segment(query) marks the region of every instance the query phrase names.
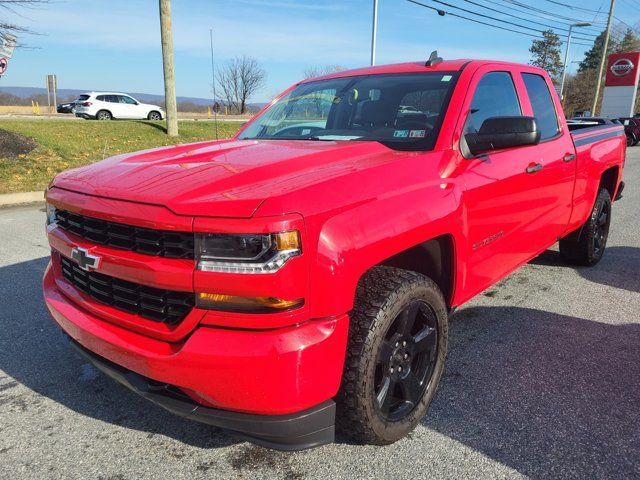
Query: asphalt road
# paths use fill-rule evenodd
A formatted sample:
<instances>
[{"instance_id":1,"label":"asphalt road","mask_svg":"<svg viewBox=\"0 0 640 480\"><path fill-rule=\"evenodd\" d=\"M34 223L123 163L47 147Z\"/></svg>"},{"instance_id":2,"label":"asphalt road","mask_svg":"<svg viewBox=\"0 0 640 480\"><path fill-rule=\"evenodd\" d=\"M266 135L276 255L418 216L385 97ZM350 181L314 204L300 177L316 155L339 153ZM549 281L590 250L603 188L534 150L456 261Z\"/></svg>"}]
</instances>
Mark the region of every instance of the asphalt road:
<instances>
[{"instance_id":1,"label":"asphalt road","mask_svg":"<svg viewBox=\"0 0 640 480\"><path fill-rule=\"evenodd\" d=\"M626 197L615 205L609 245L603 261L593 270L563 266L554 250L550 250L459 310L452 320L449 357L443 381L429 416L410 437L388 447L354 446L342 437L334 444L309 451L290 453L273 452L241 442L220 430L179 419L113 383L71 352L57 328L48 318L41 298L40 281L49 254L43 232L44 214L39 206L0 210L0 478L96 478L100 479L265 478L307 479L330 478L640 478L640 146L630 150L625 177L627 184Z\"/></svg>"}]
</instances>

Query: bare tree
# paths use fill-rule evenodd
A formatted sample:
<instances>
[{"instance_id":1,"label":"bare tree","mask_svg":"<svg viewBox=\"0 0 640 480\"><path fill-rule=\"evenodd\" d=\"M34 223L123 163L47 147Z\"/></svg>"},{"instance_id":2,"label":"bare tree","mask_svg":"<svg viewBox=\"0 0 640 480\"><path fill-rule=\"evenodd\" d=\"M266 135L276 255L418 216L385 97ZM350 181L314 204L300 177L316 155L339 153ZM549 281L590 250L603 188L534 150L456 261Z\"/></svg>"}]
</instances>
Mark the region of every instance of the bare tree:
<instances>
[{"instance_id":1,"label":"bare tree","mask_svg":"<svg viewBox=\"0 0 640 480\"><path fill-rule=\"evenodd\" d=\"M228 106L233 110L240 114L244 114L247 110L247 101L265 84L266 78L266 73L255 58L245 56L233 58L223 67L217 71L216 78L220 90Z\"/></svg>"},{"instance_id":2,"label":"bare tree","mask_svg":"<svg viewBox=\"0 0 640 480\"><path fill-rule=\"evenodd\" d=\"M345 70L345 68L339 65L327 65L323 66L310 66L306 68L303 73L305 78L309 78L321 76Z\"/></svg>"}]
</instances>

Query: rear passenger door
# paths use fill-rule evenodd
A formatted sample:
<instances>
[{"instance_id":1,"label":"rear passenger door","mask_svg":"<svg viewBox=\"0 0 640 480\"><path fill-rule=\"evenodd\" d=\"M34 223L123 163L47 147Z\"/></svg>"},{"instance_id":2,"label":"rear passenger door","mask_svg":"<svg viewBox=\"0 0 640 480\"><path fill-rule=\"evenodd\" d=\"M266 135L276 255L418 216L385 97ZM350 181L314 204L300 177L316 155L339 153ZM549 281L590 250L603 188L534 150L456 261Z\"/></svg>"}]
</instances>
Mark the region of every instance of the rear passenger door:
<instances>
[{"instance_id":1,"label":"rear passenger door","mask_svg":"<svg viewBox=\"0 0 640 480\"><path fill-rule=\"evenodd\" d=\"M465 293L471 296L485 289L537 253L546 240L535 235L539 205L537 201L537 193L541 186L541 177L527 173L527 168L540 160L536 147L517 147L492 151L474 157L461 159L465 189L463 201L466 213L464 220L467 231L467 270L464 282ZM517 116L525 114L524 89L518 72L507 68L492 71L491 66L485 66L475 73L470 86L470 98L465 99L461 119L458 126L462 134L477 131L487 118L498 116Z\"/></svg>"},{"instance_id":2,"label":"rear passenger door","mask_svg":"<svg viewBox=\"0 0 640 480\"><path fill-rule=\"evenodd\" d=\"M577 159L574 145L569 132L561 127L566 122L559 122L558 116L562 111L561 105L556 103L551 93L552 85L548 84L546 78L535 71L531 72L523 71L521 75L529 105L525 107L527 114L535 117L541 134L540 144L525 149L537 152L535 160L540 170L531 174L537 185L535 195L530 200L536 204L535 224L533 230L533 235L545 240L547 244L555 242L565 231L569 223L573 202L573 194L577 165Z\"/></svg>"},{"instance_id":3,"label":"rear passenger door","mask_svg":"<svg viewBox=\"0 0 640 480\"><path fill-rule=\"evenodd\" d=\"M122 114L123 114L122 110L118 101L118 97L115 95L103 95L105 103L106 101L104 108L108 109L111 113L114 118L123 118Z\"/></svg>"}]
</instances>

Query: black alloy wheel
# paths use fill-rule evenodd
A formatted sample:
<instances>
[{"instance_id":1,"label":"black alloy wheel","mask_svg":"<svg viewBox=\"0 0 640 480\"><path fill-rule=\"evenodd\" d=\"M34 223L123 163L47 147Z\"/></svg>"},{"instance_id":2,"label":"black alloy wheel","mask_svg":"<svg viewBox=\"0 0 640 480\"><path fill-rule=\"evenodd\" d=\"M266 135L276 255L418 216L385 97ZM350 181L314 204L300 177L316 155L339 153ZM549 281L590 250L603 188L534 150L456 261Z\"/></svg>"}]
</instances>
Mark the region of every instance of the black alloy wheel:
<instances>
[{"instance_id":1,"label":"black alloy wheel","mask_svg":"<svg viewBox=\"0 0 640 480\"><path fill-rule=\"evenodd\" d=\"M447 305L439 288L430 278L417 272L384 266L376 266L365 273L358 283L355 303L349 319L349 337L341 387L337 397L336 427L357 442L381 445L393 443L411 432L426 414L434 398L443 372L447 349L448 323Z\"/></svg>"},{"instance_id":2,"label":"black alloy wheel","mask_svg":"<svg viewBox=\"0 0 640 480\"><path fill-rule=\"evenodd\" d=\"M576 239L569 236L560 240L559 245L560 253L564 260L571 264L585 266L592 266L598 263L602 258L604 254L608 238L612 214L612 203L611 194L607 189L601 188L599 192L590 216L579 230L579 237Z\"/></svg>"},{"instance_id":3,"label":"black alloy wheel","mask_svg":"<svg viewBox=\"0 0 640 480\"><path fill-rule=\"evenodd\" d=\"M390 421L396 421L403 418L412 411L422 398L435 369L438 333L437 319L432 309L424 301L414 301L403 310L390 327L379 349L375 377L375 389L376 405L383 417Z\"/></svg>"},{"instance_id":4,"label":"black alloy wheel","mask_svg":"<svg viewBox=\"0 0 640 480\"><path fill-rule=\"evenodd\" d=\"M603 255L608 236L611 210L611 202L601 202L596 216L595 231L592 239L593 245L593 255L598 258Z\"/></svg>"}]
</instances>

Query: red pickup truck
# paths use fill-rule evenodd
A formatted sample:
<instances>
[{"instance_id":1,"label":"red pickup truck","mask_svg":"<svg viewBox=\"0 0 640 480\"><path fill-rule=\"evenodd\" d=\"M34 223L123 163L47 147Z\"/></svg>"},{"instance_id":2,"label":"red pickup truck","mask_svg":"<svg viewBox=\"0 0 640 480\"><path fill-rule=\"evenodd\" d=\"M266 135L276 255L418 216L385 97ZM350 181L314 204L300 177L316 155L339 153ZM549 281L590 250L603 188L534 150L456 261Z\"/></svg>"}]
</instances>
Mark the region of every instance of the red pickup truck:
<instances>
[{"instance_id":1,"label":"red pickup truck","mask_svg":"<svg viewBox=\"0 0 640 480\"><path fill-rule=\"evenodd\" d=\"M442 375L447 349L448 319L453 310L559 241L561 255L570 263L589 266L601 260L606 244L613 200L620 197L626 144L622 125L568 126L551 82L545 71L531 66L489 61L439 60L342 71L295 84L246 124L233 138L155 149L115 157L58 175L47 189L47 233L53 255L44 277L44 298L54 320L69 337L73 346L100 370L151 401L179 415L227 429L261 445L282 449L302 449L333 441L336 426L359 442L387 445L410 432L428 411Z\"/></svg>"}]
</instances>

